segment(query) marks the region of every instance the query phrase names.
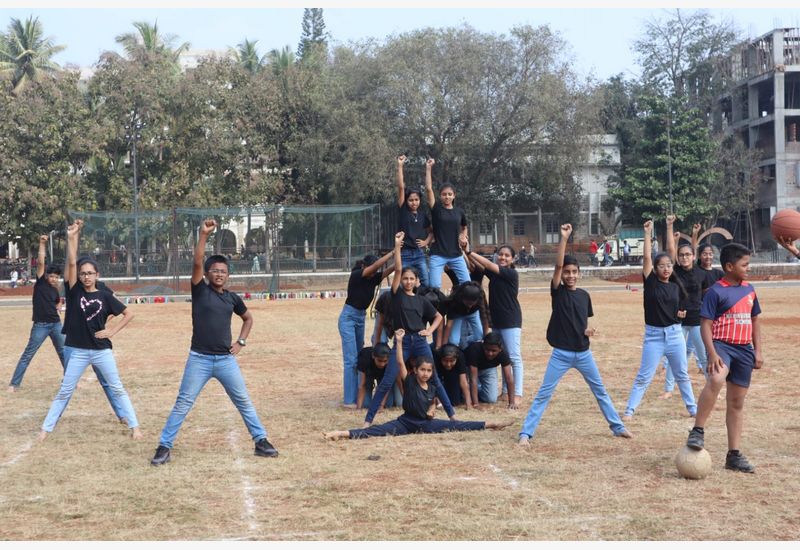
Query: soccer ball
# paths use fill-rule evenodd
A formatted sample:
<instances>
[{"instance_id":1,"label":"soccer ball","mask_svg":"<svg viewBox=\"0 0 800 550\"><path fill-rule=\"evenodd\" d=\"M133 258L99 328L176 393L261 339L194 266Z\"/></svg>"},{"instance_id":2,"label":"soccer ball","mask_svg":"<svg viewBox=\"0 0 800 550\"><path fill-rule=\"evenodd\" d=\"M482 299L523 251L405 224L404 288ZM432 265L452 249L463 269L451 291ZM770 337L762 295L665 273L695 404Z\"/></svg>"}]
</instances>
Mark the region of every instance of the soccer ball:
<instances>
[{"instance_id":1,"label":"soccer ball","mask_svg":"<svg viewBox=\"0 0 800 550\"><path fill-rule=\"evenodd\" d=\"M690 479L704 479L711 471L712 464L710 455L705 449L697 450L692 449L685 445L677 454L675 458L675 464L680 475L685 478Z\"/></svg>"}]
</instances>

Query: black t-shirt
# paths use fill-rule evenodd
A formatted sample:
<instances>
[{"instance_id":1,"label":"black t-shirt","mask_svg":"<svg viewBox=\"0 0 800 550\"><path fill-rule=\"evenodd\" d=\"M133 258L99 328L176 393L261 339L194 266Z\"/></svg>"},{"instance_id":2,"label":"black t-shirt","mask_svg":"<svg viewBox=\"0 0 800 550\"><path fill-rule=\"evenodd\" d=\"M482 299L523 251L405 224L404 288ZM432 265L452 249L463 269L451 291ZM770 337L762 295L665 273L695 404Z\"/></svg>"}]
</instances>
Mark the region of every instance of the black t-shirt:
<instances>
[{"instance_id":1,"label":"black t-shirt","mask_svg":"<svg viewBox=\"0 0 800 550\"><path fill-rule=\"evenodd\" d=\"M562 282L557 289L551 288L551 299L552 311L547 330L547 341L552 347L564 350L579 352L588 350L590 346L590 339L585 334L588 323L588 317L594 316L590 295L585 290L578 288L570 291Z\"/></svg>"},{"instance_id":2,"label":"black t-shirt","mask_svg":"<svg viewBox=\"0 0 800 550\"><path fill-rule=\"evenodd\" d=\"M645 323L650 326L663 327L681 323L677 316L681 297L680 289L675 282L661 282L653 270L648 277L644 278L644 301Z\"/></svg>"},{"instance_id":3,"label":"black t-shirt","mask_svg":"<svg viewBox=\"0 0 800 550\"><path fill-rule=\"evenodd\" d=\"M225 290L221 293L216 292L202 279L198 285L191 284L192 304L192 330L191 350L199 353L213 355L226 355L230 353L232 339L231 334L231 317L234 312L240 316L247 312L247 307L239 296L235 293Z\"/></svg>"},{"instance_id":4,"label":"black t-shirt","mask_svg":"<svg viewBox=\"0 0 800 550\"><path fill-rule=\"evenodd\" d=\"M433 381L429 380L427 384L427 389L423 389L419 384L415 376L409 374L404 381L403 408L406 414L415 418L422 419L426 419L428 410L435 396L436 392Z\"/></svg>"},{"instance_id":5,"label":"black t-shirt","mask_svg":"<svg viewBox=\"0 0 800 550\"><path fill-rule=\"evenodd\" d=\"M681 320L684 326L700 326L700 309L702 301L703 287L706 280L706 276L703 269L693 266L688 270L680 266L676 266L674 270L676 275L680 280L686 291L688 296L685 298L681 297L679 309L686 311L686 317Z\"/></svg>"},{"instance_id":6,"label":"black t-shirt","mask_svg":"<svg viewBox=\"0 0 800 550\"><path fill-rule=\"evenodd\" d=\"M461 252L458 240L463 226L467 226L467 219L464 210L457 206L447 209L437 202L432 210L432 215L433 233L435 240L431 248L431 254L448 258L454 258L460 256Z\"/></svg>"},{"instance_id":7,"label":"black t-shirt","mask_svg":"<svg viewBox=\"0 0 800 550\"><path fill-rule=\"evenodd\" d=\"M365 373L366 387L369 392L374 388L376 383L380 383L383 378L386 368L378 368L375 364L372 356L374 349L371 345L370 347L361 348L358 354L357 361L357 371Z\"/></svg>"},{"instance_id":8,"label":"black t-shirt","mask_svg":"<svg viewBox=\"0 0 800 550\"><path fill-rule=\"evenodd\" d=\"M457 405L463 403L463 397L461 393L460 379L460 375L467 375L466 362L464 358L463 353L459 350L456 357L456 362L452 369L445 369L441 360L441 356L439 352L434 352L435 371L450 400L452 405Z\"/></svg>"},{"instance_id":9,"label":"black t-shirt","mask_svg":"<svg viewBox=\"0 0 800 550\"><path fill-rule=\"evenodd\" d=\"M32 318L33 322L46 323L55 323L61 320L58 313L58 306L60 298L58 289L49 284L47 278L47 274L44 274L37 279L34 286L32 302L33 306Z\"/></svg>"},{"instance_id":10,"label":"black t-shirt","mask_svg":"<svg viewBox=\"0 0 800 550\"><path fill-rule=\"evenodd\" d=\"M414 214L405 206L399 207L398 220L399 230L404 232L403 248L414 250L419 248L416 243L416 239L423 240L427 238L428 233L426 229L431 226L430 218L425 213L418 210Z\"/></svg>"},{"instance_id":11,"label":"black t-shirt","mask_svg":"<svg viewBox=\"0 0 800 550\"><path fill-rule=\"evenodd\" d=\"M411 295L407 295L402 288L398 288L396 292L392 294L391 308L392 320L392 325L395 330L401 328L410 333L417 333L426 328L427 324L434 320L437 312L433 305L426 299L416 294Z\"/></svg>"},{"instance_id":12,"label":"black t-shirt","mask_svg":"<svg viewBox=\"0 0 800 550\"><path fill-rule=\"evenodd\" d=\"M485 273L489 280L489 307L493 328L505 329L510 328L522 328L522 314L520 305L518 301L519 277L516 270L506 267L500 267L499 275L487 269Z\"/></svg>"},{"instance_id":13,"label":"black t-shirt","mask_svg":"<svg viewBox=\"0 0 800 550\"><path fill-rule=\"evenodd\" d=\"M382 273L379 269L372 277L366 278L362 276L364 268L356 268L351 271L350 277L348 283L346 303L356 309L366 311L372 301L376 287L381 283L382 277Z\"/></svg>"},{"instance_id":14,"label":"black t-shirt","mask_svg":"<svg viewBox=\"0 0 800 550\"><path fill-rule=\"evenodd\" d=\"M391 311L391 298L392 300L391 288L380 292L374 307L375 311L383 315L383 329L385 329L390 337L394 334Z\"/></svg>"},{"instance_id":15,"label":"black t-shirt","mask_svg":"<svg viewBox=\"0 0 800 550\"><path fill-rule=\"evenodd\" d=\"M64 328L66 336L65 342L67 346L84 349L112 349L111 339L98 339L93 335L97 332L105 329L105 324L108 317L119 315L127 308L109 292L104 290L97 290L93 292L86 292L82 284L78 283L66 290L66 310Z\"/></svg>"},{"instance_id":16,"label":"black t-shirt","mask_svg":"<svg viewBox=\"0 0 800 550\"><path fill-rule=\"evenodd\" d=\"M701 268L704 274L704 280L702 286L703 292L712 286L716 283L716 282L724 277L724 272L718 268L713 268L710 270L706 270Z\"/></svg>"},{"instance_id":17,"label":"black t-shirt","mask_svg":"<svg viewBox=\"0 0 800 550\"><path fill-rule=\"evenodd\" d=\"M475 367L479 370L483 370L500 366L510 365L511 361L507 351L503 349L491 360L486 357L483 350L483 343L479 341L471 343L465 350L464 354L468 367Z\"/></svg>"},{"instance_id":18,"label":"black t-shirt","mask_svg":"<svg viewBox=\"0 0 800 550\"><path fill-rule=\"evenodd\" d=\"M482 286L483 280L485 276L485 270L477 268L470 272L470 277L471 281L475 282Z\"/></svg>"},{"instance_id":19,"label":"black t-shirt","mask_svg":"<svg viewBox=\"0 0 800 550\"><path fill-rule=\"evenodd\" d=\"M467 307L464 303L462 296L465 286L477 286L472 282L467 282L460 285L453 290L450 295L445 298L443 310L449 319L461 318L480 310L483 315L482 307L484 300L484 295L482 289L480 291L481 296L473 306Z\"/></svg>"}]
</instances>

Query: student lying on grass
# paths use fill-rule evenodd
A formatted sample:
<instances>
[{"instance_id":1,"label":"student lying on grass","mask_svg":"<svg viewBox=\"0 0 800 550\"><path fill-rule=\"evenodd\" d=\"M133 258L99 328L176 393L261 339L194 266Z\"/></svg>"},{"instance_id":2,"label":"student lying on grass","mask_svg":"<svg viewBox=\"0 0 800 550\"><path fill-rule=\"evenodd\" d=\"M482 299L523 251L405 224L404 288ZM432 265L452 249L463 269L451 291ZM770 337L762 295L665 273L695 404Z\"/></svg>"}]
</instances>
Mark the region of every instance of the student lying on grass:
<instances>
[{"instance_id":1,"label":"student lying on grass","mask_svg":"<svg viewBox=\"0 0 800 550\"><path fill-rule=\"evenodd\" d=\"M352 439L393 435L405 435L413 433L439 433L449 431L470 431L488 429L502 429L513 422L459 421L455 419L455 411L449 406L447 412L450 420L435 420L432 414L435 396L435 387L429 382L434 374L432 361L427 357L416 358L416 364L413 374L409 374L403 356L402 345L404 330L399 328L395 331L396 355L400 373L404 386L403 406L404 414L392 421L379 425L371 426L367 428L328 432L323 435L327 440Z\"/></svg>"}]
</instances>

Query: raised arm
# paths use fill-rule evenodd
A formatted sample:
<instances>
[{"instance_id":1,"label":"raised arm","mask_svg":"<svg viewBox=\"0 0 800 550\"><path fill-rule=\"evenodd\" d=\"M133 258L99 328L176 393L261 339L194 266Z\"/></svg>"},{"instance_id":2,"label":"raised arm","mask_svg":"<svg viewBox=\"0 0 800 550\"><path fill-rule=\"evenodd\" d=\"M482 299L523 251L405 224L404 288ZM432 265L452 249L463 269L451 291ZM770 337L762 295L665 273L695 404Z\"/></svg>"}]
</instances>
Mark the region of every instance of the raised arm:
<instances>
[{"instance_id":1,"label":"raised arm","mask_svg":"<svg viewBox=\"0 0 800 550\"><path fill-rule=\"evenodd\" d=\"M402 272L402 263L401 250L404 237L404 232L400 232L396 233L393 253L394 255L394 269L396 273L392 280L392 294L396 293L400 285L400 281Z\"/></svg>"},{"instance_id":2,"label":"raised arm","mask_svg":"<svg viewBox=\"0 0 800 550\"><path fill-rule=\"evenodd\" d=\"M677 258L676 239L674 233L674 223L677 217L673 214L671 214L666 217L666 251L674 265Z\"/></svg>"},{"instance_id":3,"label":"raised arm","mask_svg":"<svg viewBox=\"0 0 800 550\"><path fill-rule=\"evenodd\" d=\"M403 171L404 165L407 159L405 155L400 155L397 159L397 166L396 177L398 193L398 201L397 199L398 206L403 207L405 200L405 192L404 175Z\"/></svg>"},{"instance_id":4,"label":"raised arm","mask_svg":"<svg viewBox=\"0 0 800 550\"><path fill-rule=\"evenodd\" d=\"M572 232L572 228L571 224L562 224L560 229L561 235L561 239L556 257L554 272L551 281L551 288L556 289L561 285L561 276L564 264L564 259L566 251L566 246L569 238Z\"/></svg>"},{"instance_id":5,"label":"raised arm","mask_svg":"<svg viewBox=\"0 0 800 550\"><path fill-rule=\"evenodd\" d=\"M652 257L652 240L651 233L653 224L652 220L648 220L643 224L644 234L643 267L642 272L645 278L649 276L652 271L653 266Z\"/></svg>"},{"instance_id":6,"label":"raised arm","mask_svg":"<svg viewBox=\"0 0 800 550\"><path fill-rule=\"evenodd\" d=\"M499 266L493 262L487 259L471 250L467 251L467 256L471 259L478 265L482 267L486 270L491 271L496 274L499 274L500 270Z\"/></svg>"},{"instance_id":7,"label":"raised arm","mask_svg":"<svg viewBox=\"0 0 800 550\"><path fill-rule=\"evenodd\" d=\"M37 279L41 278L44 274L45 270L46 252L46 244L48 240L48 235L40 235L39 240L39 244L37 260Z\"/></svg>"},{"instance_id":8,"label":"raised arm","mask_svg":"<svg viewBox=\"0 0 800 550\"><path fill-rule=\"evenodd\" d=\"M369 278L373 276L376 272L392 258L394 252L390 251L375 262L369 266L363 269L362 274L362 278ZM388 269L384 276L388 276L392 271Z\"/></svg>"},{"instance_id":9,"label":"raised arm","mask_svg":"<svg viewBox=\"0 0 800 550\"><path fill-rule=\"evenodd\" d=\"M403 338L405 333L404 329L397 329L394 336L395 340L396 359L398 366L400 379L401 378L404 382L408 374L405 362L403 356Z\"/></svg>"},{"instance_id":10,"label":"raised arm","mask_svg":"<svg viewBox=\"0 0 800 550\"><path fill-rule=\"evenodd\" d=\"M77 252L80 232L84 222L80 219L76 219L74 223L68 226L67 231L67 255L65 265L65 278L71 289L77 282L78 277L77 270Z\"/></svg>"},{"instance_id":11,"label":"raised arm","mask_svg":"<svg viewBox=\"0 0 800 550\"><path fill-rule=\"evenodd\" d=\"M695 254L696 258L699 258L698 250L699 240L699 234L702 227L701 225L696 223L692 227L692 241L691 239L692 252Z\"/></svg>"},{"instance_id":12,"label":"raised arm","mask_svg":"<svg viewBox=\"0 0 800 550\"><path fill-rule=\"evenodd\" d=\"M206 219L200 224L198 239L194 252L191 284L195 285L199 284L203 279L203 265L205 254L205 249L209 235L212 233L217 226L217 222L212 219Z\"/></svg>"},{"instance_id":13,"label":"raised arm","mask_svg":"<svg viewBox=\"0 0 800 550\"><path fill-rule=\"evenodd\" d=\"M433 208L435 204L435 196L433 191L432 176L432 168L435 163L434 159L429 158L426 162L425 173L425 187L426 197L429 207Z\"/></svg>"}]
</instances>

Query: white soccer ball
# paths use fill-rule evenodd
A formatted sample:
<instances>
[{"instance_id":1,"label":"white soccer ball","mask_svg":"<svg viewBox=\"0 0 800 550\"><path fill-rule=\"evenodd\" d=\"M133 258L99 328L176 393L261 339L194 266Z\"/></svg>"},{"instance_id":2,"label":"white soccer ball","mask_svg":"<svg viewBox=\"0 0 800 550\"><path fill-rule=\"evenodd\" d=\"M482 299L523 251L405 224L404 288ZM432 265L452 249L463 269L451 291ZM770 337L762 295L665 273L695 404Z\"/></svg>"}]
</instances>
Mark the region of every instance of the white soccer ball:
<instances>
[{"instance_id":1,"label":"white soccer ball","mask_svg":"<svg viewBox=\"0 0 800 550\"><path fill-rule=\"evenodd\" d=\"M711 471L712 465L711 458L708 452L704 449L698 451L690 448L685 445L677 454L675 458L675 464L680 475L685 478L690 479L704 479Z\"/></svg>"}]
</instances>

